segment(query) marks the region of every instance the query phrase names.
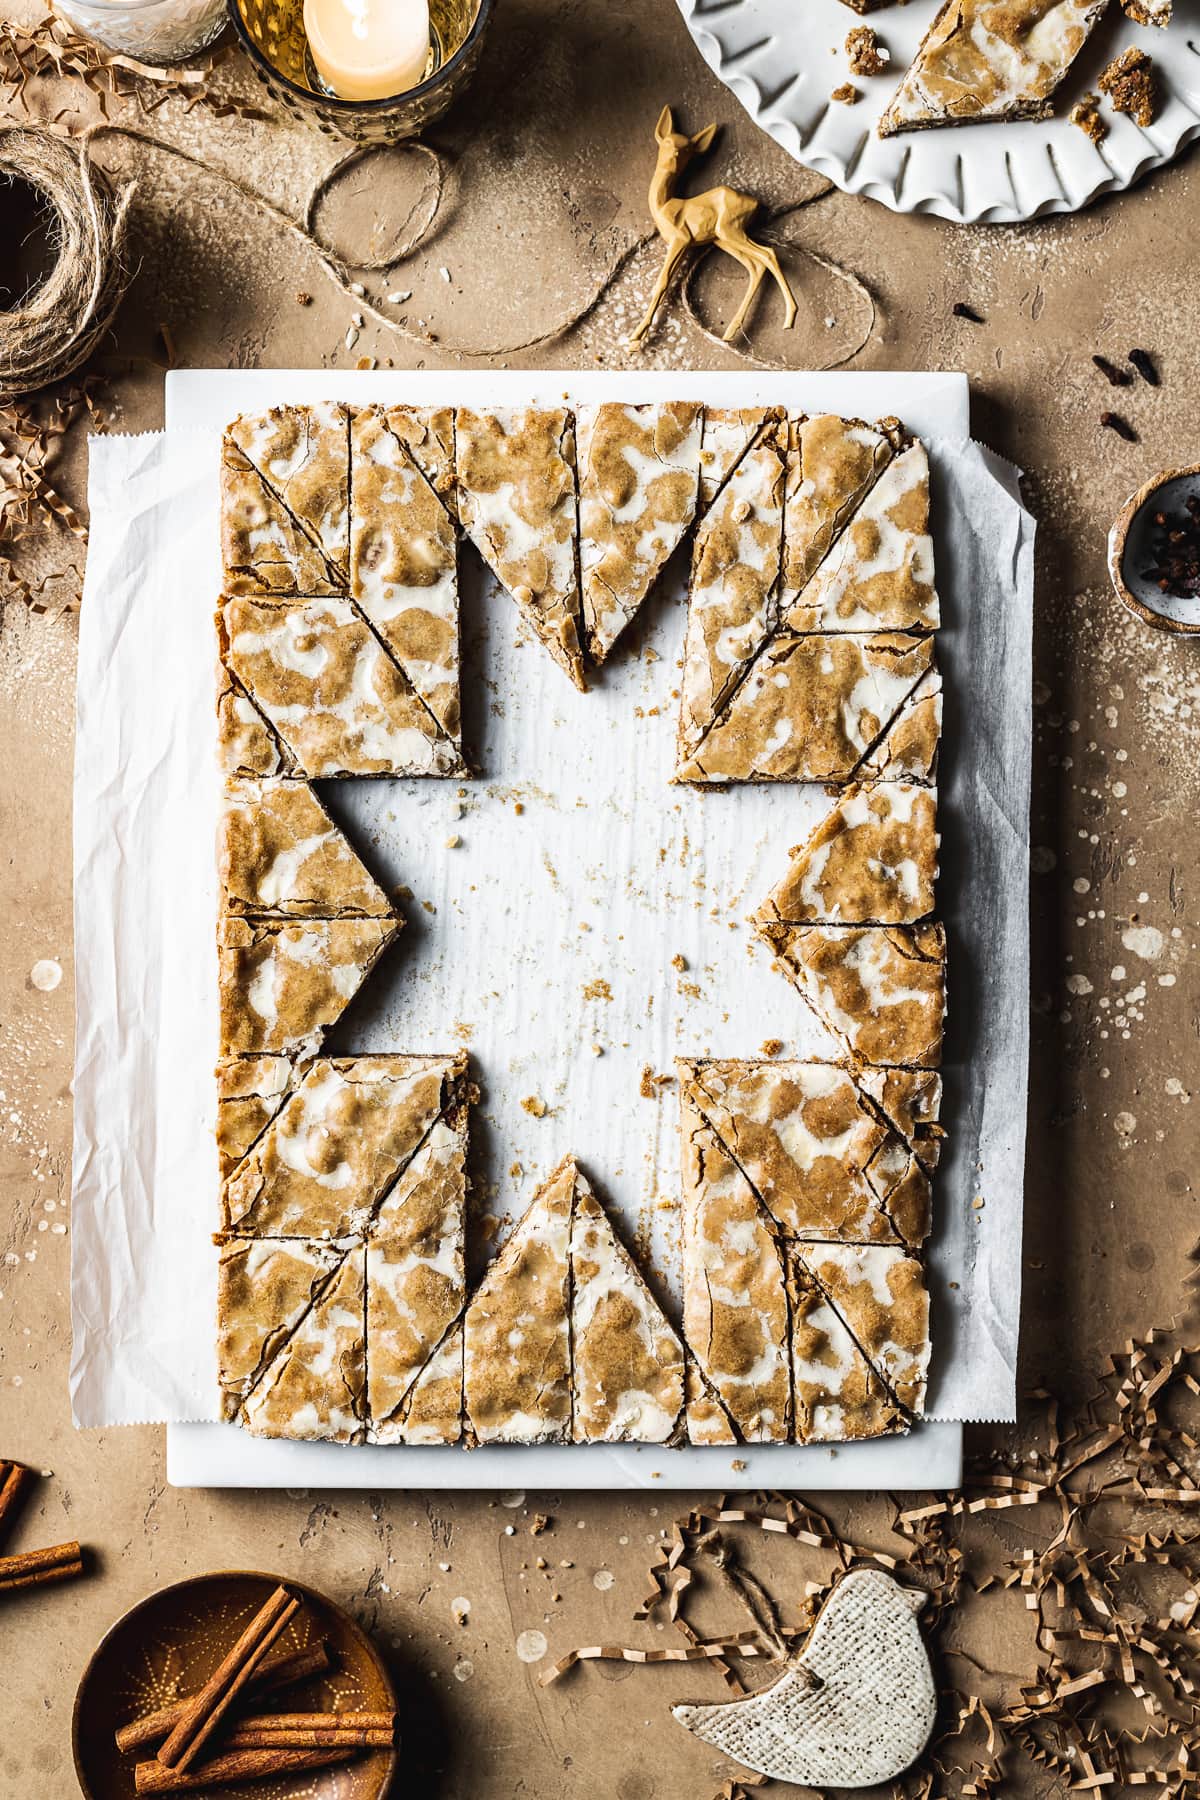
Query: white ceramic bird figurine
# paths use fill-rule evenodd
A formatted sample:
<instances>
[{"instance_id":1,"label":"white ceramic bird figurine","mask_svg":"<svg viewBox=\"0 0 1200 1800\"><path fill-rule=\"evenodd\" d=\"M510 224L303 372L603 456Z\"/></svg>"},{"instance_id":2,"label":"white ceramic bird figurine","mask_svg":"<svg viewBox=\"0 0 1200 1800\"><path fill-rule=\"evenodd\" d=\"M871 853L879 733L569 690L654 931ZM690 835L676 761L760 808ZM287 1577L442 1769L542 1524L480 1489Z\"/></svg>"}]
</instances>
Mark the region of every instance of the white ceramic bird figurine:
<instances>
[{"instance_id":1,"label":"white ceramic bird figurine","mask_svg":"<svg viewBox=\"0 0 1200 1800\"><path fill-rule=\"evenodd\" d=\"M685 1728L747 1768L772 1778L812 1787L866 1787L891 1780L913 1764L929 1740L936 1712L936 1690L926 1647L915 1619L927 1596L919 1590L904 1587L881 1570L866 1568L846 1573L832 1589L801 1652L777 1682L765 1690L725 1704L673 1706L674 1715Z\"/></svg>"}]
</instances>

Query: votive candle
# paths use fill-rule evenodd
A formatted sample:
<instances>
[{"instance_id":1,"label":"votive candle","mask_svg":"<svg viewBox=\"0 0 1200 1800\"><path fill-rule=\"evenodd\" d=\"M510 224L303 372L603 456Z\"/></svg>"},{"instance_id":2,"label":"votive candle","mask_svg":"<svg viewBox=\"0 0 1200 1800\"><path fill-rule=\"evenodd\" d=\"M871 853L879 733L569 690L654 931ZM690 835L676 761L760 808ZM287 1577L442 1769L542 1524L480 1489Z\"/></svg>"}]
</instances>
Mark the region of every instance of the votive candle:
<instances>
[{"instance_id":1,"label":"votive candle","mask_svg":"<svg viewBox=\"0 0 1200 1800\"><path fill-rule=\"evenodd\" d=\"M428 0L304 0L304 24L314 65L321 78L336 95L351 102L386 99L415 87L424 76L430 52L430 24Z\"/></svg>"}]
</instances>

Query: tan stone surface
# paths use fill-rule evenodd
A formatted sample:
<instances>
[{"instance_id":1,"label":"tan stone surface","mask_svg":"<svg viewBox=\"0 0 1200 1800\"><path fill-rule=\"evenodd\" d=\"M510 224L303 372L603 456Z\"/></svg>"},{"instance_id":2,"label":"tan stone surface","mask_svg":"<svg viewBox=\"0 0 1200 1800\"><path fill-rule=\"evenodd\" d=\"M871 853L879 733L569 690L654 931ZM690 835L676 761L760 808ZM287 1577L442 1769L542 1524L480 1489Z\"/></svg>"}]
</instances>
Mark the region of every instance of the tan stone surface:
<instances>
[{"instance_id":1,"label":"tan stone surface","mask_svg":"<svg viewBox=\"0 0 1200 1800\"><path fill-rule=\"evenodd\" d=\"M1119 609L1103 575L1104 532L1124 499L1154 469L1189 458L1200 401L1194 272L1179 246L1198 217L1200 166L1195 155L1077 217L1013 229L960 229L831 193L781 223L785 234L860 275L875 296L879 323L854 367L966 368L977 435L1025 466L1039 526L1033 845L1033 1040L1022 1385L1086 1393L1109 1348L1180 1311L1195 1227L1194 1001L1200 870L1200 714L1195 647L1144 629ZM498 1495L180 1492L167 1489L159 1427L75 1433L67 1402L71 1040L70 787L76 621L10 604L0 623L5 925L0 950L0 1448L54 1474L37 1488L13 1542L23 1548L77 1535L96 1549L99 1571L77 1586L5 1601L7 1675L0 1703L0 1794L70 1794L70 1705L84 1660L115 1617L153 1587L205 1569L243 1563L315 1582L372 1627L397 1676L410 1786L426 1800L596 1800L588 1771L603 1765L612 1800L704 1800L721 1785L710 1751L665 1720L671 1698L724 1699L720 1675L596 1665L543 1692L535 1678L562 1649L590 1643L664 1641L631 1619L654 1547L676 1508L667 1494ZM414 290L400 313L440 334L440 346L409 344L369 324L347 352L351 303L277 227L200 170L103 138L93 152L110 167L145 173L133 213L134 285L98 367L114 429L139 431L161 423L163 323L183 364L352 365L363 354L451 367L454 346L513 345L588 300L612 256L648 228L644 198L658 109L670 97L693 129L719 118L725 133L704 181L731 179L782 206L823 188L755 129L694 52L672 0L615 0L607 7L504 0L478 86L434 136L454 153L453 198L433 250L396 269L381 291ZM172 140L298 213L306 183L341 151L316 133L165 107L149 117L110 100L109 113ZM790 340L769 301L752 327L757 352L810 367L851 350L868 324L864 304L822 265L785 253L803 304ZM583 329L560 343L503 360L535 366L628 366L619 345L649 291L659 252L648 247ZM423 172L399 154L318 214L333 243L401 230ZM955 1635L973 1653L1032 1682L1038 1663L1029 1615L998 1600L1003 1636L972 1634L969 1601ZM670 311L645 352L648 367L739 367ZM70 594L83 557L59 532L28 542L21 560L52 606ZM1133 344L1153 351L1164 385L1110 391L1088 360L1095 349L1120 362ZM884 1498L829 1502L837 1522L894 1551ZM772 1564L785 1605L806 1577L828 1579L831 1559L782 1543ZM741 291L741 271L713 266L697 284L704 318L728 318ZM85 501L83 427L74 429L56 477L73 503ZM1108 406L1130 418L1142 440L1131 446L1097 424ZM548 1657L528 1666L515 1651L520 1633L542 1633ZM1023 1540L1025 1513L1001 1515L1005 1556ZM65 972L53 992L30 981L43 959ZM30 104L47 118L65 101L37 85ZM459 1595L473 1603L461 1628L450 1610ZM537 1510L553 1521L538 1539L528 1535ZM711 1623L746 1622L723 1604ZM963 300L986 322L953 317Z\"/></svg>"}]
</instances>

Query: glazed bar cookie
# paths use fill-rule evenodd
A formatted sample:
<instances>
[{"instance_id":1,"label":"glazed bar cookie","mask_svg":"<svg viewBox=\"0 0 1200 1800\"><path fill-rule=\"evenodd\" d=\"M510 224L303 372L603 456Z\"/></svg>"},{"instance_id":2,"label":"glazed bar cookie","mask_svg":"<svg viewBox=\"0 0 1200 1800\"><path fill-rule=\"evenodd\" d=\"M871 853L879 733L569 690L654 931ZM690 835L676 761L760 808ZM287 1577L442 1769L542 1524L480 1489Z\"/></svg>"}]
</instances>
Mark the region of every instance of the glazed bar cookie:
<instances>
[{"instance_id":1,"label":"glazed bar cookie","mask_svg":"<svg viewBox=\"0 0 1200 1800\"><path fill-rule=\"evenodd\" d=\"M748 1442L785 1442L790 1435L790 1379L787 1354L788 1306L781 1249L753 1190L686 1091L681 1096L682 1176L684 1245L684 1333L687 1345L743 1439Z\"/></svg>"},{"instance_id":2,"label":"glazed bar cookie","mask_svg":"<svg viewBox=\"0 0 1200 1800\"><path fill-rule=\"evenodd\" d=\"M803 1443L831 1443L864 1440L907 1430L910 1421L861 1349L844 1322L798 1256L790 1258L791 1349L796 1441Z\"/></svg>"},{"instance_id":3,"label":"glazed bar cookie","mask_svg":"<svg viewBox=\"0 0 1200 1800\"><path fill-rule=\"evenodd\" d=\"M939 1122L942 1093L941 1077L934 1071L884 1067L865 1067L858 1070L856 1078L863 1091L911 1147L924 1168L931 1173L939 1161L946 1135Z\"/></svg>"},{"instance_id":4,"label":"glazed bar cookie","mask_svg":"<svg viewBox=\"0 0 1200 1800\"><path fill-rule=\"evenodd\" d=\"M796 635L780 633L766 643L722 712L691 755L676 771L676 780L699 782L770 781L848 781L930 666L933 641L894 634L865 637L846 635Z\"/></svg>"},{"instance_id":5,"label":"glazed bar cookie","mask_svg":"<svg viewBox=\"0 0 1200 1800\"><path fill-rule=\"evenodd\" d=\"M569 1246L576 1172L574 1161L568 1156L537 1191L529 1207L473 1295L465 1314L464 1415L470 1438L475 1443L564 1443L570 1440L571 1412L569 1296Z\"/></svg>"},{"instance_id":6,"label":"glazed bar cookie","mask_svg":"<svg viewBox=\"0 0 1200 1800\"><path fill-rule=\"evenodd\" d=\"M222 1199L223 1229L241 1236L339 1238L361 1232L371 1223L393 1184L408 1168L434 1126L457 1097L466 1068L464 1055L449 1057L388 1055L317 1059L307 1068L225 1182ZM389 1215L396 1227L395 1234L401 1235L399 1202ZM417 1217L419 1201L408 1218Z\"/></svg>"},{"instance_id":7,"label":"glazed bar cookie","mask_svg":"<svg viewBox=\"0 0 1200 1800\"><path fill-rule=\"evenodd\" d=\"M1038 119L1050 116L1052 98L1104 10L1106 0L945 0L876 129L884 137L920 128L1007 119Z\"/></svg>"},{"instance_id":8,"label":"glazed bar cookie","mask_svg":"<svg viewBox=\"0 0 1200 1800\"><path fill-rule=\"evenodd\" d=\"M253 1435L294 1440L325 1440L346 1443L363 1441L365 1413L364 1250L358 1243L346 1249L339 1266L241 1406L240 1420Z\"/></svg>"},{"instance_id":9,"label":"glazed bar cookie","mask_svg":"<svg viewBox=\"0 0 1200 1800\"><path fill-rule=\"evenodd\" d=\"M571 1279L572 1439L573 1443L668 1442L679 1431L684 1405L684 1354L680 1343L582 1175L577 1175L570 1241Z\"/></svg>"},{"instance_id":10,"label":"glazed bar cookie","mask_svg":"<svg viewBox=\"0 0 1200 1800\"><path fill-rule=\"evenodd\" d=\"M296 1066L290 1058L282 1056L247 1056L220 1065L217 1070L218 1100L216 1135L220 1174L223 1181L234 1171L281 1108L299 1078Z\"/></svg>"},{"instance_id":11,"label":"glazed bar cookie","mask_svg":"<svg viewBox=\"0 0 1200 1800\"><path fill-rule=\"evenodd\" d=\"M783 419L783 410L779 407L735 409L705 407L702 427L699 508L701 513L707 511L742 458L767 428Z\"/></svg>"},{"instance_id":12,"label":"glazed bar cookie","mask_svg":"<svg viewBox=\"0 0 1200 1800\"><path fill-rule=\"evenodd\" d=\"M274 1053L294 1057L315 1055L326 1030L337 1020L401 926L400 920L353 919L260 924L228 916L218 923L220 1058Z\"/></svg>"},{"instance_id":13,"label":"glazed bar cookie","mask_svg":"<svg viewBox=\"0 0 1200 1800\"><path fill-rule=\"evenodd\" d=\"M222 660L230 676L253 703L288 750L299 773L311 778L353 775L453 775L463 770L459 752L350 601L342 598L267 602L236 596L226 600L217 618Z\"/></svg>"},{"instance_id":14,"label":"glazed bar cookie","mask_svg":"<svg viewBox=\"0 0 1200 1800\"><path fill-rule=\"evenodd\" d=\"M670 402L633 406L609 403L577 409L576 427L579 474L579 540L584 630L588 654L600 664L644 601L662 569L692 523L697 505L700 473L702 409L697 403Z\"/></svg>"},{"instance_id":15,"label":"glazed bar cookie","mask_svg":"<svg viewBox=\"0 0 1200 1800\"><path fill-rule=\"evenodd\" d=\"M881 782L849 787L803 845L791 850L788 872L755 914L755 923L853 923L912 924L925 918L933 911L937 860L936 804L933 789L911 783Z\"/></svg>"},{"instance_id":16,"label":"glazed bar cookie","mask_svg":"<svg viewBox=\"0 0 1200 1800\"><path fill-rule=\"evenodd\" d=\"M585 688L580 637L580 600L577 564L577 504L574 431L567 410L511 409L482 413L459 408L455 424L457 493L462 525L502 586L509 592L542 643L579 689Z\"/></svg>"},{"instance_id":17,"label":"glazed bar cookie","mask_svg":"<svg viewBox=\"0 0 1200 1800\"><path fill-rule=\"evenodd\" d=\"M685 1367L686 1427L687 1442L694 1446L734 1445L740 1441L726 1409L692 1356L688 1354Z\"/></svg>"},{"instance_id":18,"label":"glazed bar cookie","mask_svg":"<svg viewBox=\"0 0 1200 1800\"><path fill-rule=\"evenodd\" d=\"M243 415L225 429L225 454L240 453L256 471L268 492L308 541L324 565L328 586L291 589L298 594L344 591L348 581L349 513L349 411L343 404L318 401L310 405L284 405L257 416Z\"/></svg>"},{"instance_id":19,"label":"glazed bar cookie","mask_svg":"<svg viewBox=\"0 0 1200 1800\"><path fill-rule=\"evenodd\" d=\"M684 660L679 736L680 761L685 763L744 672L776 626L782 540L784 461L776 426L771 426L742 458L694 535Z\"/></svg>"},{"instance_id":20,"label":"glazed bar cookie","mask_svg":"<svg viewBox=\"0 0 1200 1800\"><path fill-rule=\"evenodd\" d=\"M929 468L924 446L916 441L887 464L807 584L782 610L784 626L797 631L932 631L940 624L940 608L934 584L933 549L929 529Z\"/></svg>"},{"instance_id":21,"label":"glazed bar cookie","mask_svg":"<svg viewBox=\"0 0 1200 1800\"><path fill-rule=\"evenodd\" d=\"M935 1068L940 1062L946 1006L946 939L943 925L929 922L911 927L763 926L762 933L787 974L816 1015L854 1058L866 1063Z\"/></svg>"},{"instance_id":22,"label":"glazed bar cookie","mask_svg":"<svg viewBox=\"0 0 1200 1800\"><path fill-rule=\"evenodd\" d=\"M224 664L219 662L217 705L218 733L218 766L226 776L249 778L295 773L294 759L282 744L274 730Z\"/></svg>"},{"instance_id":23,"label":"glazed bar cookie","mask_svg":"<svg viewBox=\"0 0 1200 1800\"><path fill-rule=\"evenodd\" d=\"M326 1244L234 1238L221 1244L217 1288L217 1355L222 1417L233 1418L343 1261L345 1247Z\"/></svg>"},{"instance_id":24,"label":"glazed bar cookie","mask_svg":"<svg viewBox=\"0 0 1200 1800\"><path fill-rule=\"evenodd\" d=\"M737 1167L782 1235L797 1239L919 1244L928 1233L930 1218L929 1181L904 1140L865 1099L847 1070L833 1063L716 1060L678 1063L681 1091L686 1101L702 1118L723 1152Z\"/></svg>"},{"instance_id":25,"label":"glazed bar cookie","mask_svg":"<svg viewBox=\"0 0 1200 1800\"><path fill-rule=\"evenodd\" d=\"M899 428L892 421L876 426L830 414L789 419L783 557L783 609L784 613L808 583L830 547L889 462L900 440Z\"/></svg>"},{"instance_id":26,"label":"glazed bar cookie","mask_svg":"<svg viewBox=\"0 0 1200 1800\"><path fill-rule=\"evenodd\" d=\"M221 545L224 589L230 594L329 594L338 591L324 558L246 456L227 438L223 447L221 469Z\"/></svg>"},{"instance_id":27,"label":"glazed bar cookie","mask_svg":"<svg viewBox=\"0 0 1200 1800\"><path fill-rule=\"evenodd\" d=\"M931 786L936 778L942 728L942 683L939 671L932 666L912 691L878 743L863 760L857 772L862 780L909 781Z\"/></svg>"},{"instance_id":28,"label":"glazed bar cookie","mask_svg":"<svg viewBox=\"0 0 1200 1800\"><path fill-rule=\"evenodd\" d=\"M352 512L350 536L350 590L352 598L385 643L412 686L449 739L457 745L460 735L459 658L459 613L456 530L446 508L384 410L374 407L355 415L352 428Z\"/></svg>"},{"instance_id":29,"label":"glazed bar cookie","mask_svg":"<svg viewBox=\"0 0 1200 1800\"><path fill-rule=\"evenodd\" d=\"M929 1361L929 1298L921 1261L902 1250L883 1246L824 1244L805 1247L802 1261L840 1315L872 1365L901 1406L916 1416L922 1412Z\"/></svg>"},{"instance_id":30,"label":"glazed bar cookie","mask_svg":"<svg viewBox=\"0 0 1200 1800\"><path fill-rule=\"evenodd\" d=\"M463 1310L466 1298L464 1255L466 1185L467 1111L465 1106L437 1120L367 1228L367 1363L371 1442L406 1441L403 1411L413 1385Z\"/></svg>"},{"instance_id":31,"label":"glazed bar cookie","mask_svg":"<svg viewBox=\"0 0 1200 1800\"><path fill-rule=\"evenodd\" d=\"M399 405L379 409L383 414L388 430L403 444L453 520L457 521L458 512L455 488L455 420L453 407L422 407Z\"/></svg>"},{"instance_id":32,"label":"glazed bar cookie","mask_svg":"<svg viewBox=\"0 0 1200 1800\"><path fill-rule=\"evenodd\" d=\"M226 781L219 831L218 862L223 911L250 918L371 916L392 919L396 911L318 800L312 788L302 781L271 779Z\"/></svg>"},{"instance_id":33,"label":"glazed bar cookie","mask_svg":"<svg viewBox=\"0 0 1200 1800\"><path fill-rule=\"evenodd\" d=\"M452 1327L421 1369L398 1410L379 1419L374 1413L367 1440L372 1442L432 1445L459 1443L463 1433L464 1331L461 1316Z\"/></svg>"}]
</instances>

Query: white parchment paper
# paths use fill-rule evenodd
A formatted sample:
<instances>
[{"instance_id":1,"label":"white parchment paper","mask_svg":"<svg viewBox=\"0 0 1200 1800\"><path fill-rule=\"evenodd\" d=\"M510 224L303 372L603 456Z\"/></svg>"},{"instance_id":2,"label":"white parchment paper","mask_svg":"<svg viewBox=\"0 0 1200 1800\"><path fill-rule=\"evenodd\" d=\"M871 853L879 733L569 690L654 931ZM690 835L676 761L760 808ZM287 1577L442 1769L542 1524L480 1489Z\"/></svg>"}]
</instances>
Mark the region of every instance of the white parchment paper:
<instances>
[{"instance_id":1,"label":"white parchment paper","mask_svg":"<svg viewBox=\"0 0 1200 1800\"><path fill-rule=\"evenodd\" d=\"M215 956L213 610L218 593L217 450L221 425L239 411L312 397L487 403L677 397L900 417L929 441L935 473L935 548L946 623L938 647L946 682L940 905L951 935L946 1117L951 1145L935 1186L933 1414L943 1420L1012 1417L1015 1398L1027 1048L1027 879L1032 532L1009 471L967 440L966 381L956 376L407 375L224 371L170 376L167 434L92 440L92 535L81 624L75 808L77 1014L72 1397L81 1425L213 1418ZM679 1279L677 1091L655 1081L681 1053L753 1057L773 1037L796 1057L836 1053L745 922L828 802L820 791L792 786L705 792L670 785L684 616L680 566L588 696L575 693L471 554L464 556L465 736L480 773L466 783L368 781L321 784L323 796L381 879L410 888L406 931L327 1042L331 1051L470 1049L485 1096L477 1111L476 1152L490 1207L504 1217L522 1211L537 1179L573 1149L677 1308ZM413 1479L412 1452L273 1444L252 1447L257 1481L343 1481L361 1457L376 1485ZM918 1437L870 1447L870 1485L922 1483ZM215 1425L198 1434L210 1480L235 1479L250 1450L242 1433ZM749 1479L811 1483L817 1451L765 1450ZM705 1485L708 1451L670 1457L684 1482ZM473 1485L491 1485L482 1455L434 1451L441 1482L449 1459L476 1467Z\"/></svg>"}]
</instances>

